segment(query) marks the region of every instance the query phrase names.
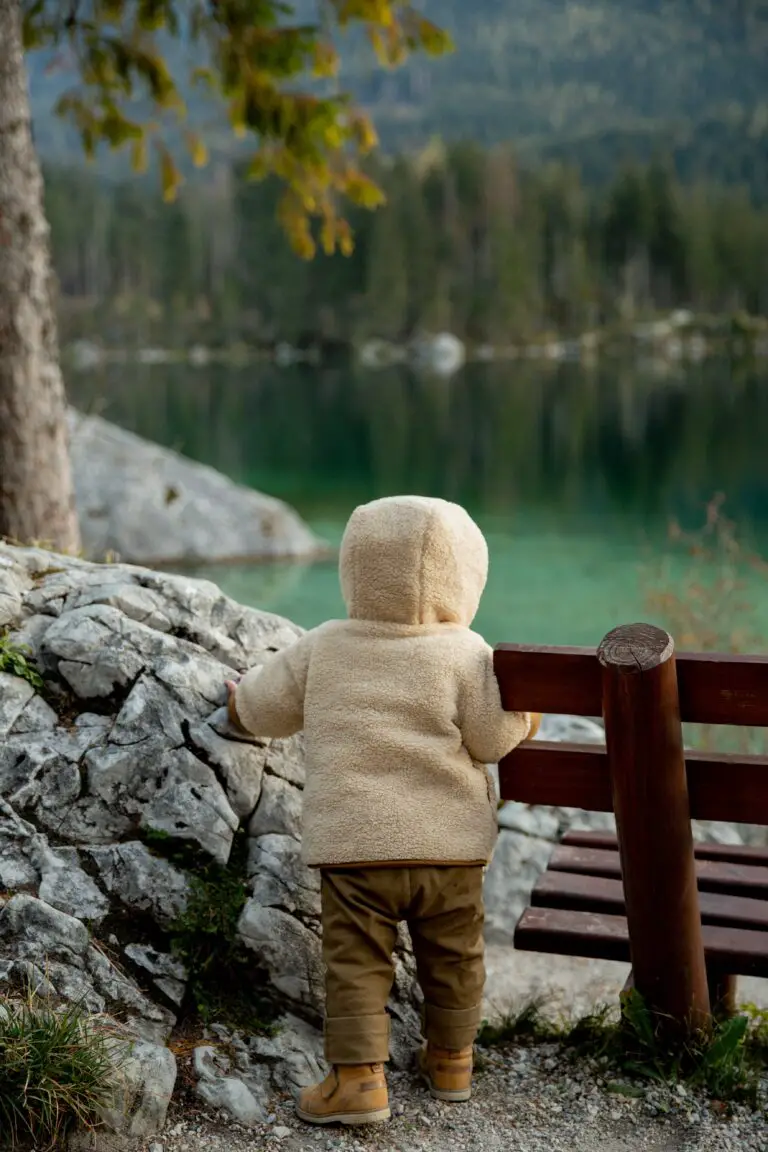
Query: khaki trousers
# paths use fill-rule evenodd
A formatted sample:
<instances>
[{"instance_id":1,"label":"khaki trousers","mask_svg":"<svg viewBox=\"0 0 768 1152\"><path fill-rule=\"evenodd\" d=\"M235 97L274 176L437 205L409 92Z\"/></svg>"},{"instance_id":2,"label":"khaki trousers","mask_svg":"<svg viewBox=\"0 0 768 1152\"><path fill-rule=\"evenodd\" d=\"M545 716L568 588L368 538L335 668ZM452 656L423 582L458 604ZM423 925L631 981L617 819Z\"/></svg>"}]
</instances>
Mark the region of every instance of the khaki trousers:
<instances>
[{"instance_id":1,"label":"khaki trousers","mask_svg":"<svg viewBox=\"0 0 768 1152\"><path fill-rule=\"evenodd\" d=\"M399 921L408 923L424 1000L424 1030L426 1038L438 1047L459 1051L473 1043L480 1025L485 974L483 933L482 866L406 866L322 870L322 930L326 980L325 1056L332 1065L383 1063L389 1060L390 1021L386 1008L394 978L393 954Z\"/></svg>"}]
</instances>

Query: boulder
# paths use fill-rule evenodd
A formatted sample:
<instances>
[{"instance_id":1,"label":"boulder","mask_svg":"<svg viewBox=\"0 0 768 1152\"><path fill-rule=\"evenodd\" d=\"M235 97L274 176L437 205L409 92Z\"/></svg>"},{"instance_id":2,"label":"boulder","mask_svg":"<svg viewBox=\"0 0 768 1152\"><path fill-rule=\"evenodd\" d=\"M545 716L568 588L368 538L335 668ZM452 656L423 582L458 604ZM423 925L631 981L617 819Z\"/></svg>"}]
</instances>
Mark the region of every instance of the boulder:
<instances>
[{"instance_id":1,"label":"boulder","mask_svg":"<svg viewBox=\"0 0 768 1152\"><path fill-rule=\"evenodd\" d=\"M412 341L408 350L410 358L415 366L431 372L439 376L449 377L461 368L466 360L466 348L462 341L452 333L443 332L436 334L423 334Z\"/></svg>"},{"instance_id":2,"label":"boulder","mask_svg":"<svg viewBox=\"0 0 768 1152\"><path fill-rule=\"evenodd\" d=\"M206 563L236 559L299 558L318 554L324 546L290 507L278 500L235 483L213 469L139 437L95 416L86 416L73 410L70 414L71 448L78 510L85 550L97 559L112 553L134 563Z\"/></svg>"}]
</instances>

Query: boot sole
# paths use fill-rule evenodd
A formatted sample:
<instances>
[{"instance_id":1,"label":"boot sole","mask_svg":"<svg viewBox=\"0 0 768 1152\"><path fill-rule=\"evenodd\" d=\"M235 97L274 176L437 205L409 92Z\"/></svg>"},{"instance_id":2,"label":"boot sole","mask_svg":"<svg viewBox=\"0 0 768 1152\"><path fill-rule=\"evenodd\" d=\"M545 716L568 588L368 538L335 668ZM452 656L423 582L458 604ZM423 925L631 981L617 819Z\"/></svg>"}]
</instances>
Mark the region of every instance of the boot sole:
<instances>
[{"instance_id":1,"label":"boot sole","mask_svg":"<svg viewBox=\"0 0 768 1152\"><path fill-rule=\"evenodd\" d=\"M306 1112L296 1105L296 1113L301 1120L307 1123L317 1125L341 1124L347 1126L354 1126L384 1122L391 1119L391 1111L389 1107L376 1111L364 1113L346 1113L342 1112L324 1116L320 1116Z\"/></svg>"},{"instance_id":2,"label":"boot sole","mask_svg":"<svg viewBox=\"0 0 768 1152\"><path fill-rule=\"evenodd\" d=\"M432 1098L442 1102L451 1103L462 1103L471 1100L472 1090L470 1086L470 1088L451 1091L442 1091L435 1088L427 1072L421 1071L420 1074L422 1080L428 1089Z\"/></svg>"}]
</instances>

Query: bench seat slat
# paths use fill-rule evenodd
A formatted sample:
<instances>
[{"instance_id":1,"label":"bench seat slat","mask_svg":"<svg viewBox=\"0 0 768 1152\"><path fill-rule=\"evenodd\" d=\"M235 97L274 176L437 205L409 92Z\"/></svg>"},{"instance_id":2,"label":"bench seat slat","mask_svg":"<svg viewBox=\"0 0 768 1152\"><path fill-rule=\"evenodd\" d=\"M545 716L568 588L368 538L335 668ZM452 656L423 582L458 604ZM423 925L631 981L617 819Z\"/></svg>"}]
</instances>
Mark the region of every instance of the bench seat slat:
<instances>
[{"instance_id":1,"label":"bench seat slat","mask_svg":"<svg viewBox=\"0 0 768 1152\"><path fill-rule=\"evenodd\" d=\"M768 899L768 867L757 866L718 860L696 860L696 870L699 887L702 892L714 892ZM549 868L555 871L573 872L610 878L621 878L621 865L618 851L557 845L550 859Z\"/></svg>"},{"instance_id":2,"label":"bench seat slat","mask_svg":"<svg viewBox=\"0 0 768 1152\"><path fill-rule=\"evenodd\" d=\"M539 878L530 897L532 906L576 911L599 912L624 916L625 904L622 881L596 876L547 870ZM703 924L740 927L768 931L768 901L701 891L699 901Z\"/></svg>"},{"instance_id":3,"label":"bench seat slat","mask_svg":"<svg viewBox=\"0 0 768 1152\"><path fill-rule=\"evenodd\" d=\"M520 950L630 962L629 936L626 917L590 912L531 907L525 910L516 928L515 947ZM709 925L705 925L702 930L707 961L727 972L764 978L768 976L768 932Z\"/></svg>"},{"instance_id":4,"label":"bench seat slat","mask_svg":"<svg viewBox=\"0 0 768 1152\"><path fill-rule=\"evenodd\" d=\"M749 845L737 845L706 842L694 842L694 848L696 859L708 859L768 866L768 848ZM559 842L563 845L577 847L588 847L605 850L618 850L618 840L614 833L600 831L573 830L564 834Z\"/></svg>"}]
</instances>

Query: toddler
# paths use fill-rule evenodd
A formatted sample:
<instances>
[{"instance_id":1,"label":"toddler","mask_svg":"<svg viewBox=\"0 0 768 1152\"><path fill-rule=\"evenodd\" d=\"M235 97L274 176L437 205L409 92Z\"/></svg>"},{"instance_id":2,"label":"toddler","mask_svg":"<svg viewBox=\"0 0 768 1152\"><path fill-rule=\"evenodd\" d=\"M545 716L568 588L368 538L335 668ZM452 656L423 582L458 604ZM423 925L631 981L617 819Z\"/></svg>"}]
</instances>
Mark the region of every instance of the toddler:
<instances>
[{"instance_id":1,"label":"toddler","mask_svg":"<svg viewBox=\"0 0 768 1152\"><path fill-rule=\"evenodd\" d=\"M309 1123L361 1124L390 1118L384 1066L389 1058L390 1021L386 1009L393 980L393 953L399 921L408 924L424 999L424 1046L419 1055L420 1070L434 1098L459 1102L470 1098L473 1045L481 1018L484 978L482 881L497 835L496 791L485 765L497 761L537 730L540 716L503 710L489 646L470 628L487 578L488 550L481 531L462 507L437 499L408 496L377 500L355 509L346 528L340 553L340 578L349 618L323 624L228 686L230 718L255 736L281 739L304 729L306 754L302 850L306 864L321 870L322 932L326 976L325 1053L332 1070L324 1082L300 1093L297 1114Z\"/></svg>"}]
</instances>

